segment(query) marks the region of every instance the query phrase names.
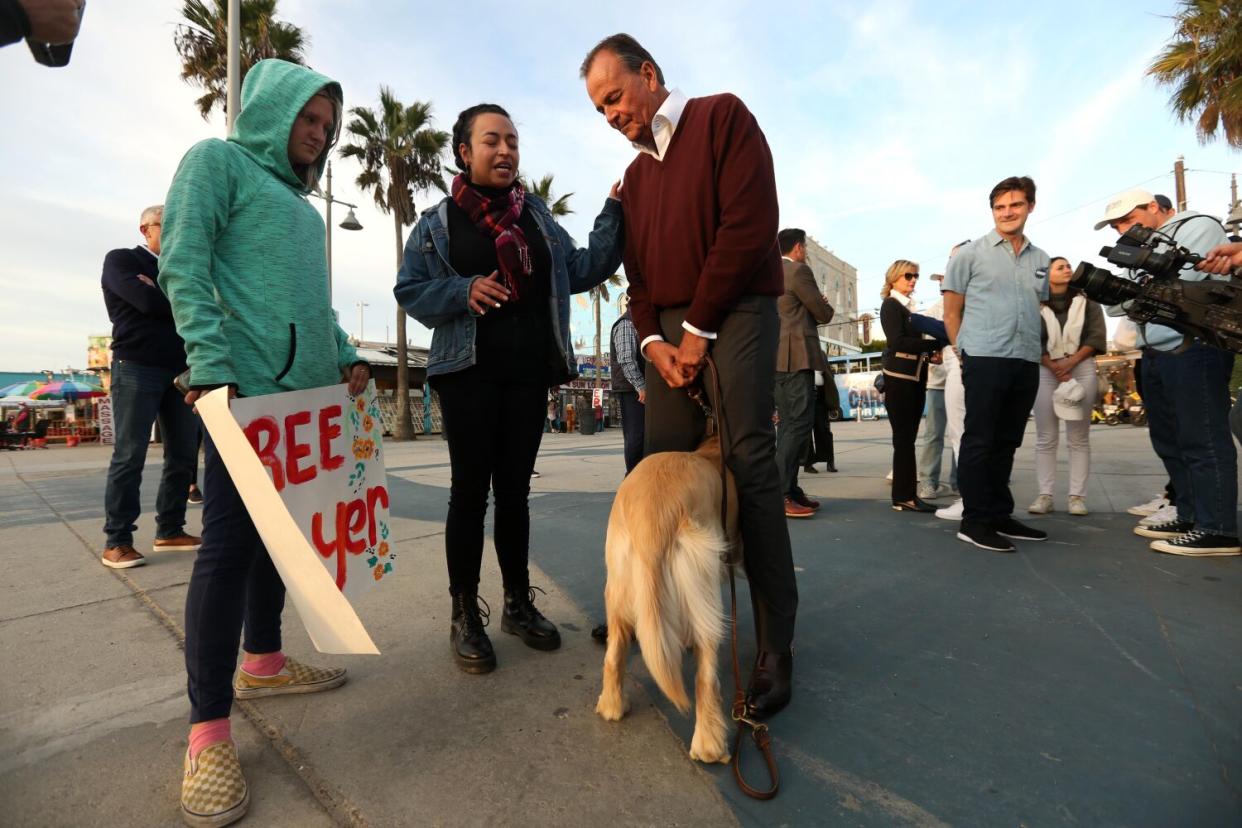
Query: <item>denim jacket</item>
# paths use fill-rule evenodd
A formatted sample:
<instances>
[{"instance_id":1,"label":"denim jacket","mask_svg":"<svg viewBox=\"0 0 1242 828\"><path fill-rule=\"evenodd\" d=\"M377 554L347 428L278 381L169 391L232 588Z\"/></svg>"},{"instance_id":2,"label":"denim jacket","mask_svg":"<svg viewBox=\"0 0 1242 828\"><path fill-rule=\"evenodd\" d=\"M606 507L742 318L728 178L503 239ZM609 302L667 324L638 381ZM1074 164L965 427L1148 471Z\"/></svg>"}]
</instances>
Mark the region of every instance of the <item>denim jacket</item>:
<instances>
[{"instance_id":1,"label":"denim jacket","mask_svg":"<svg viewBox=\"0 0 1242 828\"><path fill-rule=\"evenodd\" d=\"M433 331L427 370L428 377L467 369L476 363L476 315L468 306L469 287L484 274L462 279L450 266L447 208L448 197L424 212L408 237L394 292L398 304L412 317ZM586 248L576 248L570 235L555 221L543 200L529 194L525 196L550 252L553 262L549 304L555 338L571 378L578 376L569 330L569 295L589 290L614 274L621 261L624 240L621 202L609 198L596 220Z\"/></svg>"}]
</instances>

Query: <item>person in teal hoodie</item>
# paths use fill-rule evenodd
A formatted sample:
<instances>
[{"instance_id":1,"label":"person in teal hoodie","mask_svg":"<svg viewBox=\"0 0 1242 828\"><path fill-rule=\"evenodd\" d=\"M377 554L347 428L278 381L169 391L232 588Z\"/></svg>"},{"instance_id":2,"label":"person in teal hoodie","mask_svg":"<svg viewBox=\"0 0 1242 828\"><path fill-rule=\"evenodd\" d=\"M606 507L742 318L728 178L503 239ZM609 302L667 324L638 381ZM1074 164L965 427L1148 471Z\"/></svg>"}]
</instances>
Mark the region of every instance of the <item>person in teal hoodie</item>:
<instances>
[{"instance_id":1,"label":"person in teal hoodie","mask_svg":"<svg viewBox=\"0 0 1242 828\"><path fill-rule=\"evenodd\" d=\"M228 386L231 395L253 396L332 385L346 378L351 393L361 393L371 374L334 320L328 290L323 221L306 197L316 187L340 128L343 98L339 84L304 67L279 60L263 60L250 69L242 86L241 108L227 141L211 139L198 143L183 157L165 201L160 284L170 300L177 329L186 346L191 405L207 390ZM306 666L281 653L281 615L286 591L209 435L205 436L203 534L189 585L185 615L185 649L192 722L182 787L182 817L190 825L225 825L243 817L250 795L228 727L232 700L331 689L345 683L345 670ZM244 629L243 662L234 677L238 645Z\"/></svg>"}]
</instances>

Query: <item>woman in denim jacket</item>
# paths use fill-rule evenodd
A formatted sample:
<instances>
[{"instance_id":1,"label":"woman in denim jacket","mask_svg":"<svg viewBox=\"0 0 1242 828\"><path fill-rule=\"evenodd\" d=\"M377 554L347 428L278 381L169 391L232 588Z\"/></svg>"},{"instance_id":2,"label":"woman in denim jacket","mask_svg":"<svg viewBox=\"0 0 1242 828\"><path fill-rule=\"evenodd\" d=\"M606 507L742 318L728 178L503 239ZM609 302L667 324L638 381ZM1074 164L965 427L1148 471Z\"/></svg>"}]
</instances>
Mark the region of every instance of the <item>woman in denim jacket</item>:
<instances>
[{"instance_id":1,"label":"woman in denim jacket","mask_svg":"<svg viewBox=\"0 0 1242 828\"><path fill-rule=\"evenodd\" d=\"M401 308L434 332L427 368L430 383L439 396L451 462L451 491L445 534L452 606L450 644L457 665L468 673L488 673L496 667L494 651L484 629L487 603L477 597L489 487L495 498L494 542L503 578L504 604L501 629L539 650L553 650L561 646L557 628L536 609L528 575L529 482L542 436L548 389L577 375L569 332L569 295L586 291L612 275L620 263L623 242L622 213L616 184L595 223L587 248L578 249L541 200L526 193L518 180L518 134L504 108L482 103L461 112L453 129L454 156L461 173L453 179L450 196L423 214L408 239L394 293Z\"/></svg>"}]
</instances>

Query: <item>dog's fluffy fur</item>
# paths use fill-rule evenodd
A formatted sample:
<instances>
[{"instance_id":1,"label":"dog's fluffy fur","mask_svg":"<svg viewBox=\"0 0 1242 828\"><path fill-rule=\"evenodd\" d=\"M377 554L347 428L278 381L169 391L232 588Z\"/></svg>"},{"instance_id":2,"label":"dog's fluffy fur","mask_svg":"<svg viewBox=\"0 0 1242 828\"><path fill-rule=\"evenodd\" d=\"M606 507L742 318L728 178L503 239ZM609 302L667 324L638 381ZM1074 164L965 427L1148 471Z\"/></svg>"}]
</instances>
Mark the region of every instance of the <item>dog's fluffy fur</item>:
<instances>
[{"instance_id":1,"label":"dog's fluffy fur","mask_svg":"<svg viewBox=\"0 0 1242 828\"><path fill-rule=\"evenodd\" d=\"M720 443L713 435L694 452L667 452L651 455L636 466L619 487L609 518L606 547L607 583L605 591L608 631L602 690L595 711L608 721L620 720L628 710L622 683L631 637L636 637L650 675L664 694L684 715L691 705L682 678L682 658L685 647L692 646L698 663L695 687L696 721L689 756L703 762L728 762L727 722L722 709L717 671L718 648L724 632L721 592L722 560L738 541L736 495L731 474L727 475L729 528L727 536L721 525Z\"/></svg>"}]
</instances>

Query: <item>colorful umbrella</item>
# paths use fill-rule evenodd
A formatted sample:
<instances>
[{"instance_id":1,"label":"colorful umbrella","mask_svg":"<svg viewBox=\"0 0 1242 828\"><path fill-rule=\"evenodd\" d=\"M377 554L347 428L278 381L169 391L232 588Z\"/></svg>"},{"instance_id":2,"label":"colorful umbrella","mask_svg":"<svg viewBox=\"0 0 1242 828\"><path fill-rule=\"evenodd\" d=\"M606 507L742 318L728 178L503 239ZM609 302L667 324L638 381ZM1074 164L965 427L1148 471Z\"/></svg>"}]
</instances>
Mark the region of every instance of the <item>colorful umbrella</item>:
<instances>
[{"instance_id":1,"label":"colorful umbrella","mask_svg":"<svg viewBox=\"0 0 1242 828\"><path fill-rule=\"evenodd\" d=\"M19 396L26 397L33 392L46 384L42 381L24 381L0 388L0 397Z\"/></svg>"},{"instance_id":2,"label":"colorful umbrella","mask_svg":"<svg viewBox=\"0 0 1242 828\"><path fill-rule=\"evenodd\" d=\"M30 399L63 399L69 401L94 397L105 396L106 392L98 385L88 384L72 380L66 380L45 384L28 395Z\"/></svg>"}]
</instances>

